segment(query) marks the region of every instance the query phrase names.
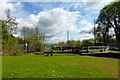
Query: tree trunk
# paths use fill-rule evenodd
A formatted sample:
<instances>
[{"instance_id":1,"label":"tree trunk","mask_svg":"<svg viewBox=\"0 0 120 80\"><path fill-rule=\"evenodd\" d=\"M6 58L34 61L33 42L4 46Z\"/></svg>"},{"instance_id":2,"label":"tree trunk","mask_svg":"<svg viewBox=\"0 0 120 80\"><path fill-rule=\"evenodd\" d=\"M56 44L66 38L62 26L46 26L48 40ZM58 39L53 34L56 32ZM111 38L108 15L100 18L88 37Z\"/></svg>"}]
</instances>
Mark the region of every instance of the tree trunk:
<instances>
[{"instance_id":1,"label":"tree trunk","mask_svg":"<svg viewBox=\"0 0 120 80\"><path fill-rule=\"evenodd\" d=\"M120 51L120 34L117 34L116 37L116 42L117 46L119 49Z\"/></svg>"},{"instance_id":2,"label":"tree trunk","mask_svg":"<svg viewBox=\"0 0 120 80\"><path fill-rule=\"evenodd\" d=\"M120 51L120 28L116 28L118 29L115 29L116 39L116 45L119 49Z\"/></svg>"},{"instance_id":3,"label":"tree trunk","mask_svg":"<svg viewBox=\"0 0 120 80\"><path fill-rule=\"evenodd\" d=\"M107 46L107 42L108 40L107 36L108 36L106 32L104 32L103 35L103 45L106 46Z\"/></svg>"}]
</instances>

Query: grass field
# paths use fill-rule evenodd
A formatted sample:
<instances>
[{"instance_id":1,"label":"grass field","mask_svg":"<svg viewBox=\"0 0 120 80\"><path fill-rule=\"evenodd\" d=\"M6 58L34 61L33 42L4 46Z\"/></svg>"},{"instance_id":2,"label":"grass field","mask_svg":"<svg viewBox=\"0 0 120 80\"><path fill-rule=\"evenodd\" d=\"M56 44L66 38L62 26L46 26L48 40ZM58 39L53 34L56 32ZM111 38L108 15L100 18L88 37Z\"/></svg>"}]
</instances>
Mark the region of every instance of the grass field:
<instances>
[{"instance_id":1,"label":"grass field","mask_svg":"<svg viewBox=\"0 0 120 80\"><path fill-rule=\"evenodd\" d=\"M120 53L120 51L113 50L109 50L109 52L114 53Z\"/></svg>"},{"instance_id":2,"label":"grass field","mask_svg":"<svg viewBox=\"0 0 120 80\"><path fill-rule=\"evenodd\" d=\"M30 54L26 54L28 55L18 56L3 56L2 59L2 77L5 78L117 78L118 72L118 61L116 60L107 59L103 58L99 58L86 56L81 56L70 54L56 54L53 56L42 56Z\"/></svg>"},{"instance_id":3,"label":"grass field","mask_svg":"<svg viewBox=\"0 0 120 80\"><path fill-rule=\"evenodd\" d=\"M2 78L2 56L0 56L0 78Z\"/></svg>"}]
</instances>

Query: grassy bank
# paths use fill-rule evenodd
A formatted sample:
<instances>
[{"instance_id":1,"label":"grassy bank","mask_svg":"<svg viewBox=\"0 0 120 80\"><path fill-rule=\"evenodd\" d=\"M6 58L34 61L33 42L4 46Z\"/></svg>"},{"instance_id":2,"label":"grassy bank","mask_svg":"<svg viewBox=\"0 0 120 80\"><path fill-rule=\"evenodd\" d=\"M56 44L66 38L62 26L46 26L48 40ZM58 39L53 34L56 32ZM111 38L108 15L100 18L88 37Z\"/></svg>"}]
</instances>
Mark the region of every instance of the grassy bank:
<instances>
[{"instance_id":1,"label":"grassy bank","mask_svg":"<svg viewBox=\"0 0 120 80\"><path fill-rule=\"evenodd\" d=\"M81 56L70 54L55 54L54 56L50 56L46 57L47 56L42 56L30 54L26 55L20 56L3 56L2 62L3 62L2 68L3 72L3 78L116 78L118 74L118 61L116 60L112 60L101 58L92 57L86 56Z\"/></svg>"}]
</instances>

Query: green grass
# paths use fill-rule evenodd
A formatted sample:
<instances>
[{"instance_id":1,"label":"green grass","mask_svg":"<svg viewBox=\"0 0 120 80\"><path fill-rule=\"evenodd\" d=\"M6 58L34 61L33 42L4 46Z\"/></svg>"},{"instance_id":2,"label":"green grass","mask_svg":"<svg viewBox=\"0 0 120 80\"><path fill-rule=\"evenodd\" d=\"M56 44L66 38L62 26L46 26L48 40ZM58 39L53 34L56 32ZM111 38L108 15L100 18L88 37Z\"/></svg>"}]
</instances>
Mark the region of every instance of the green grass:
<instances>
[{"instance_id":1,"label":"green grass","mask_svg":"<svg viewBox=\"0 0 120 80\"><path fill-rule=\"evenodd\" d=\"M100 49L89 49L90 54L91 53L96 52L100 52ZM80 50L83 52L87 52L87 48L86 50Z\"/></svg>"},{"instance_id":2,"label":"green grass","mask_svg":"<svg viewBox=\"0 0 120 80\"><path fill-rule=\"evenodd\" d=\"M116 53L120 53L120 51L112 50L107 51L109 52Z\"/></svg>"},{"instance_id":3,"label":"green grass","mask_svg":"<svg viewBox=\"0 0 120 80\"><path fill-rule=\"evenodd\" d=\"M96 52L100 52L100 49L90 49L89 52L91 53Z\"/></svg>"},{"instance_id":4,"label":"green grass","mask_svg":"<svg viewBox=\"0 0 120 80\"><path fill-rule=\"evenodd\" d=\"M17 56L3 56L2 59L2 77L5 78L117 78L118 72L118 61L116 60L112 60L108 59L100 58L85 56L81 56L70 54L54 54L54 56L50 56L46 57L47 56L42 56L30 54L29 55Z\"/></svg>"},{"instance_id":5,"label":"green grass","mask_svg":"<svg viewBox=\"0 0 120 80\"><path fill-rule=\"evenodd\" d=\"M2 56L0 56L0 80L2 77Z\"/></svg>"}]
</instances>

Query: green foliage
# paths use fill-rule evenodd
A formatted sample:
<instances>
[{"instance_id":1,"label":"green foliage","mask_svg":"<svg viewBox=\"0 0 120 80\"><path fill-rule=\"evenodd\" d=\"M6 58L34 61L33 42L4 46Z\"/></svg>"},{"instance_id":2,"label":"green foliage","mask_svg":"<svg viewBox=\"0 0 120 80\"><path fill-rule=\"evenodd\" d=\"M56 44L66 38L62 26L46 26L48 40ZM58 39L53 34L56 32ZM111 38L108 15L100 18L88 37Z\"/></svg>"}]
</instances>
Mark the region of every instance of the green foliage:
<instances>
[{"instance_id":1,"label":"green foliage","mask_svg":"<svg viewBox=\"0 0 120 80\"><path fill-rule=\"evenodd\" d=\"M76 46L76 42L78 41L70 40L68 41L67 42L67 46L71 46L75 47Z\"/></svg>"},{"instance_id":2,"label":"green foliage","mask_svg":"<svg viewBox=\"0 0 120 80\"><path fill-rule=\"evenodd\" d=\"M53 46L58 47L63 46L67 46L78 47L87 46L85 47L94 45L94 39L92 38L88 39L84 39L83 41L77 40L78 41L74 40L71 40L66 43L64 42L59 42L58 44L54 44Z\"/></svg>"},{"instance_id":3,"label":"green foliage","mask_svg":"<svg viewBox=\"0 0 120 80\"><path fill-rule=\"evenodd\" d=\"M118 48L120 48L120 26L119 28L120 24L120 1L116 2L112 2L112 3L105 6L100 12L98 19L97 20L98 26L97 30L99 27L99 31L96 32L101 32L102 34L103 41L105 44L107 40L108 43L109 39L108 41L109 37L109 29L114 28L115 36L116 36L116 40Z\"/></svg>"},{"instance_id":4,"label":"green foliage","mask_svg":"<svg viewBox=\"0 0 120 80\"><path fill-rule=\"evenodd\" d=\"M18 44L24 44L24 40L22 38L18 37L17 36L18 42Z\"/></svg>"},{"instance_id":5,"label":"green foliage","mask_svg":"<svg viewBox=\"0 0 120 80\"><path fill-rule=\"evenodd\" d=\"M59 42L57 46L65 46L65 42Z\"/></svg>"},{"instance_id":6,"label":"green foliage","mask_svg":"<svg viewBox=\"0 0 120 80\"><path fill-rule=\"evenodd\" d=\"M77 42L76 40L76 47L81 47L82 45L82 41L81 43L79 39Z\"/></svg>"},{"instance_id":7,"label":"green foliage","mask_svg":"<svg viewBox=\"0 0 120 80\"><path fill-rule=\"evenodd\" d=\"M21 34L23 37L24 38L23 41L24 44L27 43L29 47L31 44L35 50L39 52L43 52L44 50L45 44L44 40L45 42L45 34L39 33L38 31L38 27L34 28L23 27L22 30Z\"/></svg>"},{"instance_id":8,"label":"green foliage","mask_svg":"<svg viewBox=\"0 0 120 80\"><path fill-rule=\"evenodd\" d=\"M120 51L113 50L109 50L108 52L113 53L120 53Z\"/></svg>"},{"instance_id":9,"label":"green foliage","mask_svg":"<svg viewBox=\"0 0 120 80\"><path fill-rule=\"evenodd\" d=\"M13 45L3 44L2 47L2 55L5 55L10 56L8 55L12 56L23 55L23 51L22 51L18 49L14 46Z\"/></svg>"},{"instance_id":10,"label":"green foliage","mask_svg":"<svg viewBox=\"0 0 120 80\"><path fill-rule=\"evenodd\" d=\"M85 47L94 45L94 39L90 38L92 39L84 39L82 42L82 46L86 46Z\"/></svg>"},{"instance_id":11,"label":"green foliage","mask_svg":"<svg viewBox=\"0 0 120 80\"><path fill-rule=\"evenodd\" d=\"M0 20L0 24L1 22L0 27L3 29L1 30L2 36L2 41L1 39L2 43L2 51L3 53L1 54L6 55L22 55L23 52L15 47L14 45L18 44L18 38L14 37L13 35L15 32L17 28L17 24L19 23L17 23L15 18L11 16L9 8L7 11L6 9L6 18L2 20Z\"/></svg>"},{"instance_id":12,"label":"green foliage","mask_svg":"<svg viewBox=\"0 0 120 80\"><path fill-rule=\"evenodd\" d=\"M58 44L51 45L54 47L67 46L80 47L82 46L82 44L79 39L78 41L73 40L69 40L67 43L63 42L59 42Z\"/></svg>"},{"instance_id":13,"label":"green foliage","mask_svg":"<svg viewBox=\"0 0 120 80\"><path fill-rule=\"evenodd\" d=\"M7 44L11 45L18 44L18 39L16 38L12 35L8 34L8 39L6 40L7 39L2 39L3 44Z\"/></svg>"},{"instance_id":14,"label":"green foliage","mask_svg":"<svg viewBox=\"0 0 120 80\"><path fill-rule=\"evenodd\" d=\"M10 45L15 43L16 45L17 42L14 36L13 35L13 34L17 28L17 24L19 23L17 23L15 18L11 16L9 8L7 11L6 9L6 18L2 20L0 20L2 28L2 40L4 44L10 44Z\"/></svg>"},{"instance_id":15,"label":"green foliage","mask_svg":"<svg viewBox=\"0 0 120 80\"><path fill-rule=\"evenodd\" d=\"M2 77L5 78L117 78L118 76L118 61L116 60L111 60L103 58L98 58L86 56L79 56L71 54L56 54L51 57L44 57L39 55L27 54L28 55L18 56L17 57L11 56L3 56L2 59L3 60L2 67Z\"/></svg>"}]
</instances>

